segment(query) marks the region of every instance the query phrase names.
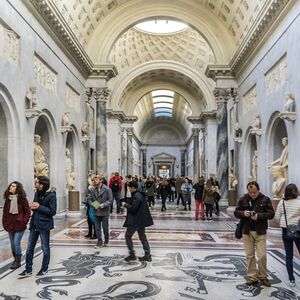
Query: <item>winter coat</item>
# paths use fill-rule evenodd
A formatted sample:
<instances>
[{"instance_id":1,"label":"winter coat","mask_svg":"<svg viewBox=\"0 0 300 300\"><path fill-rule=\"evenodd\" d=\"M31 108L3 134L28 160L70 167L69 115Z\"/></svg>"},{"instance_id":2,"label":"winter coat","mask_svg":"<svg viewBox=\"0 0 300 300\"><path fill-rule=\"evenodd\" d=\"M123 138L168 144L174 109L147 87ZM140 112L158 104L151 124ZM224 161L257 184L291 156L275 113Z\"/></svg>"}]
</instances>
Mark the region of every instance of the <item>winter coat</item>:
<instances>
[{"instance_id":1,"label":"winter coat","mask_svg":"<svg viewBox=\"0 0 300 300\"><path fill-rule=\"evenodd\" d=\"M95 209L94 210L96 216L109 216L110 214L110 207L112 204L113 200L112 193L111 189L106 186L107 185L102 184L101 187L94 188L88 196L87 200L90 206L93 207L92 203L95 201L99 201L99 204L104 204L104 207Z\"/></svg>"},{"instance_id":2,"label":"winter coat","mask_svg":"<svg viewBox=\"0 0 300 300\"><path fill-rule=\"evenodd\" d=\"M119 187L118 191L120 192L122 188L122 181L120 177L118 176L112 176L114 177L110 178L109 183L109 187L111 190L114 182L115 181L117 181L119 186ZM105 183L104 185L106 185Z\"/></svg>"},{"instance_id":3,"label":"winter coat","mask_svg":"<svg viewBox=\"0 0 300 300\"><path fill-rule=\"evenodd\" d=\"M261 235L265 234L268 227L268 223L267 220L273 219L275 213L270 199L266 196L261 193L259 193L258 197L254 201L254 210L257 215L257 221L255 221L255 230L257 234ZM252 211L251 203L252 200L249 194L245 194L244 196L239 199L237 206L234 212L235 217L243 220L243 234L249 234L250 230L250 221L249 217L244 217L244 211L247 210Z\"/></svg>"},{"instance_id":4,"label":"winter coat","mask_svg":"<svg viewBox=\"0 0 300 300\"><path fill-rule=\"evenodd\" d=\"M181 188L181 187L184 182L185 181L181 178L178 178L175 183L175 189L176 193L180 194L182 193Z\"/></svg>"},{"instance_id":5,"label":"winter coat","mask_svg":"<svg viewBox=\"0 0 300 300\"><path fill-rule=\"evenodd\" d=\"M33 214L31 218L30 225L30 230L35 229L38 231L49 231L54 228L54 224L53 217L56 213L57 205L56 193L48 191L44 193L37 191L35 194L34 198L34 202L38 202L40 205L38 209L34 210L33 209Z\"/></svg>"},{"instance_id":6,"label":"winter coat","mask_svg":"<svg viewBox=\"0 0 300 300\"><path fill-rule=\"evenodd\" d=\"M154 182L152 181L147 181L145 185L146 189L146 192L147 196L154 196L156 192L156 187Z\"/></svg>"},{"instance_id":7,"label":"winter coat","mask_svg":"<svg viewBox=\"0 0 300 300\"><path fill-rule=\"evenodd\" d=\"M28 201L26 198L21 201L21 204L18 200L18 214L12 214L9 212L10 208L11 201L9 199L5 200L3 211L2 221L3 227L7 232L17 232L26 230L27 223L29 222L30 217L31 213Z\"/></svg>"},{"instance_id":8,"label":"winter coat","mask_svg":"<svg viewBox=\"0 0 300 300\"><path fill-rule=\"evenodd\" d=\"M203 200L205 204L208 204L213 206L215 203L215 189L214 187L210 188L209 188L205 185L204 187Z\"/></svg>"},{"instance_id":9,"label":"winter coat","mask_svg":"<svg viewBox=\"0 0 300 300\"><path fill-rule=\"evenodd\" d=\"M297 225L299 221L300 217L300 197L299 197L295 199L283 200L283 199L279 202L275 215L275 219L277 223L280 223L280 227L282 228L286 228L286 222L284 212L283 203L284 201L285 211L286 211L287 223L289 225Z\"/></svg>"},{"instance_id":10,"label":"winter coat","mask_svg":"<svg viewBox=\"0 0 300 300\"><path fill-rule=\"evenodd\" d=\"M195 200L203 200L204 184L205 183L201 184L199 182L195 184L194 184L193 188L195 189Z\"/></svg>"},{"instance_id":11,"label":"winter coat","mask_svg":"<svg viewBox=\"0 0 300 300\"><path fill-rule=\"evenodd\" d=\"M193 189L193 188L192 184L188 183L183 183L181 186L182 195L183 194L191 194L191 193Z\"/></svg>"},{"instance_id":12,"label":"winter coat","mask_svg":"<svg viewBox=\"0 0 300 300\"><path fill-rule=\"evenodd\" d=\"M126 204L127 212L127 214L125 222L123 226L126 227L133 227L137 229L142 228L144 228L153 225L153 220L151 215L149 209L146 199L145 193L139 191L135 191L137 192L132 193L132 198L129 198Z\"/></svg>"},{"instance_id":13,"label":"winter coat","mask_svg":"<svg viewBox=\"0 0 300 300\"><path fill-rule=\"evenodd\" d=\"M161 196L163 196L167 197L170 193L170 187L169 183L165 180L166 181L162 181L159 185L159 192Z\"/></svg>"}]
</instances>

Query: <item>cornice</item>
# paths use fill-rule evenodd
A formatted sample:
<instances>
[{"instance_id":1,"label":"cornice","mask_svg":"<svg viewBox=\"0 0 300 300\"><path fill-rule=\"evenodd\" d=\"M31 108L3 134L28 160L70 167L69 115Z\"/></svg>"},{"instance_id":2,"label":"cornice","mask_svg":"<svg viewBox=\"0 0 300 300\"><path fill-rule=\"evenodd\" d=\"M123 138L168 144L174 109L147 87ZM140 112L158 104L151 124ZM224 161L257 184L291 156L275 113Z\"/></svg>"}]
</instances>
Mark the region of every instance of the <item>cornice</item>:
<instances>
[{"instance_id":1,"label":"cornice","mask_svg":"<svg viewBox=\"0 0 300 300\"><path fill-rule=\"evenodd\" d=\"M209 119L216 119L217 114L216 111L216 110L212 111L206 111L201 113L199 118L200 118L201 121L204 122L208 120Z\"/></svg>"},{"instance_id":2,"label":"cornice","mask_svg":"<svg viewBox=\"0 0 300 300\"><path fill-rule=\"evenodd\" d=\"M92 61L70 28L66 21L51 0L23 0L23 1L34 15L42 24L54 39L58 43L60 47L71 60L73 64L77 67L81 74L86 78L90 77L108 80L118 75L117 68L113 65L94 65Z\"/></svg>"},{"instance_id":3,"label":"cornice","mask_svg":"<svg viewBox=\"0 0 300 300\"><path fill-rule=\"evenodd\" d=\"M126 125L130 125L137 121L138 119L138 117L136 116L126 116L123 111L115 111L111 109L107 109L106 112L107 117L111 119L118 119L121 123L125 123Z\"/></svg>"},{"instance_id":4,"label":"cornice","mask_svg":"<svg viewBox=\"0 0 300 300\"><path fill-rule=\"evenodd\" d=\"M215 81L219 79L234 79L235 77L231 70L231 68L227 65L208 65L206 69L205 74L207 77L212 79Z\"/></svg>"}]
</instances>

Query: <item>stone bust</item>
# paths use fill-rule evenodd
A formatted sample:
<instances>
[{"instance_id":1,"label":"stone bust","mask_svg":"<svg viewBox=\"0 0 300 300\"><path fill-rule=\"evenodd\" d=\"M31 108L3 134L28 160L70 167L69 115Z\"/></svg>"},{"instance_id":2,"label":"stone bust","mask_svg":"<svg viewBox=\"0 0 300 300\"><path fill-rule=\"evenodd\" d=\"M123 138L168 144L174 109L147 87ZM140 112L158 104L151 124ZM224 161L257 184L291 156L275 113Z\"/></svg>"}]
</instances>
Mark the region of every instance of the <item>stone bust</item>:
<instances>
[{"instance_id":1,"label":"stone bust","mask_svg":"<svg viewBox=\"0 0 300 300\"><path fill-rule=\"evenodd\" d=\"M70 112L65 112L63 116L62 122L62 126L70 126Z\"/></svg>"},{"instance_id":2,"label":"stone bust","mask_svg":"<svg viewBox=\"0 0 300 300\"><path fill-rule=\"evenodd\" d=\"M83 137L87 137L89 134L89 127L88 122L84 122L81 128L81 132Z\"/></svg>"},{"instance_id":3,"label":"stone bust","mask_svg":"<svg viewBox=\"0 0 300 300\"><path fill-rule=\"evenodd\" d=\"M44 176L49 177L49 169L48 164L41 162L36 165L35 166L35 176Z\"/></svg>"},{"instance_id":4,"label":"stone bust","mask_svg":"<svg viewBox=\"0 0 300 300\"><path fill-rule=\"evenodd\" d=\"M272 187L273 197L277 199L281 199L283 195L285 186L286 184L286 179L284 176L284 168L281 166L273 166L272 169L272 174L275 180L273 183Z\"/></svg>"},{"instance_id":5,"label":"stone bust","mask_svg":"<svg viewBox=\"0 0 300 300\"><path fill-rule=\"evenodd\" d=\"M36 166L38 163L45 162L45 153L43 149L40 145L41 141L41 136L37 134L35 134L34 137L34 161Z\"/></svg>"},{"instance_id":6,"label":"stone bust","mask_svg":"<svg viewBox=\"0 0 300 300\"><path fill-rule=\"evenodd\" d=\"M294 112L294 106L295 104L294 97L291 93L287 92L285 95L286 97L286 101L284 105L284 111L287 112Z\"/></svg>"},{"instance_id":7,"label":"stone bust","mask_svg":"<svg viewBox=\"0 0 300 300\"><path fill-rule=\"evenodd\" d=\"M234 134L236 138L241 138L242 136L242 130L239 125L239 123L235 123L234 128Z\"/></svg>"}]
</instances>

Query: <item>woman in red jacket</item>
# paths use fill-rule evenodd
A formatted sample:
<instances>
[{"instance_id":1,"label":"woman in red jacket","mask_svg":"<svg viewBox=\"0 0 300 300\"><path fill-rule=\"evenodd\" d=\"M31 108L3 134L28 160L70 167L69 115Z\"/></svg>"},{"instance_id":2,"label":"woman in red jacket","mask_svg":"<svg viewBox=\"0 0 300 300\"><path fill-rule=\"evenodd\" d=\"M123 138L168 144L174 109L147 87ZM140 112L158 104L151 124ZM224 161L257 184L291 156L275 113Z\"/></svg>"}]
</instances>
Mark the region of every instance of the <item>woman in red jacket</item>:
<instances>
[{"instance_id":1,"label":"woman in red jacket","mask_svg":"<svg viewBox=\"0 0 300 300\"><path fill-rule=\"evenodd\" d=\"M14 181L8 187L4 193L4 197L5 201L3 209L3 216L2 221L4 229L8 232L10 240L11 245L12 253L14 257L14 261L10 268L15 269L19 268L21 265L22 248L21 247L21 240L25 230L26 230L26 226L30 218L30 208L26 196L26 194L21 183Z\"/></svg>"}]
</instances>

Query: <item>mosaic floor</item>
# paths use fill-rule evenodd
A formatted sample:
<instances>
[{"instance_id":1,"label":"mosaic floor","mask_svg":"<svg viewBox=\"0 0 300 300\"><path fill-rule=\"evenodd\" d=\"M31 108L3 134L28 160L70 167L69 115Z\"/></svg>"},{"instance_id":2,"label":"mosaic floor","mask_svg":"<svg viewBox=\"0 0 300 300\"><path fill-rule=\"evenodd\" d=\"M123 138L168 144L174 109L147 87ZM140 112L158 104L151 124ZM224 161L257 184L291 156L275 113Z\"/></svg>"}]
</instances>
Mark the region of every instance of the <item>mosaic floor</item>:
<instances>
[{"instance_id":1,"label":"mosaic floor","mask_svg":"<svg viewBox=\"0 0 300 300\"><path fill-rule=\"evenodd\" d=\"M170 211L166 214L156 210L152 212L155 225L147 230L147 235L150 243L153 259L151 263L136 261L127 264L124 259L128 254L125 244L123 223L124 215L112 215L110 222L110 245L99 250L94 249L95 240L90 240L83 237L87 232L85 219L63 220L56 220L56 228L52 236L51 247L51 262L48 274L41 277L33 276L21 279L18 275L25 267L13 271L8 269L11 260L8 247L9 243L5 238L0 241L1 252L0 261L0 299L76 299L80 300L95 299L165 299L226 299L230 300L237 299L291 299L300 300L300 259L295 259L295 274L298 285L294 289L288 286L284 254L280 242L280 236L268 236L268 268L269 276L272 287L267 288L259 284L255 287L249 287L245 285L246 266L242 243L234 239L233 232L236 220L224 212L219 217L215 217L213 222L195 221L193 212L183 212L170 205ZM34 275L39 270L42 258L39 248L34 261ZM141 256L143 251L136 236L134 242L137 254ZM26 237L22 248L26 249Z\"/></svg>"}]
</instances>

